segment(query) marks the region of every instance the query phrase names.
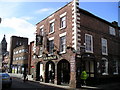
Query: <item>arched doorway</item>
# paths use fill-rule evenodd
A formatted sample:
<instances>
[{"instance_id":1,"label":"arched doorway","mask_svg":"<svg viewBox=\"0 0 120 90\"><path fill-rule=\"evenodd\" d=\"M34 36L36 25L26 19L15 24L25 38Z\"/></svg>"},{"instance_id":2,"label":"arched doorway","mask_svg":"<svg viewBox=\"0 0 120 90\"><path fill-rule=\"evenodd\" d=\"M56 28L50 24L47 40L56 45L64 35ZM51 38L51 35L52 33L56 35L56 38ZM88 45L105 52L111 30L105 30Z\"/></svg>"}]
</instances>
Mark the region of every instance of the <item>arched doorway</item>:
<instances>
[{"instance_id":1,"label":"arched doorway","mask_svg":"<svg viewBox=\"0 0 120 90\"><path fill-rule=\"evenodd\" d=\"M70 78L70 63L66 60L62 59L64 60L59 61L57 67L57 78L58 84L69 84Z\"/></svg>"},{"instance_id":2,"label":"arched doorway","mask_svg":"<svg viewBox=\"0 0 120 90\"><path fill-rule=\"evenodd\" d=\"M45 77L45 82L50 83L54 83L55 75L55 65L53 61L48 61L46 64Z\"/></svg>"},{"instance_id":3,"label":"arched doorway","mask_svg":"<svg viewBox=\"0 0 120 90\"><path fill-rule=\"evenodd\" d=\"M44 73L43 67L43 63L42 62L38 62L36 66L36 80L39 81L43 81Z\"/></svg>"}]
</instances>

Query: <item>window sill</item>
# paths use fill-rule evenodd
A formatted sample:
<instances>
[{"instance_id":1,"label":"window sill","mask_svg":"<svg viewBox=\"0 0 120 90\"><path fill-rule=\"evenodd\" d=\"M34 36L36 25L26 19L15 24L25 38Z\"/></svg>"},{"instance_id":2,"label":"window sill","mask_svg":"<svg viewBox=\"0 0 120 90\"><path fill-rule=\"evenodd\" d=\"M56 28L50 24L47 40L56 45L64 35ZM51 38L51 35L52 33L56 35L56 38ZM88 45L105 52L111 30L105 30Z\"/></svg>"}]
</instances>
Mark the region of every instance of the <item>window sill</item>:
<instances>
[{"instance_id":1,"label":"window sill","mask_svg":"<svg viewBox=\"0 0 120 90\"><path fill-rule=\"evenodd\" d=\"M85 52L89 53L93 53L93 51L90 51L86 50Z\"/></svg>"},{"instance_id":2,"label":"window sill","mask_svg":"<svg viewBox=\"0 0 120 90\"><path fill-rule=\"evenodd\" d=\"M118 75L118 73L113 73L113 75Z\"/></svg>"},{"instance_id":3,"label":"window sill","mask_svg":"<svg viewBox=\"0 0 120 90\"><path fill-rule=\"evenodd\" d=\"M37 56L40 58L43 56L41 55Z\"/></svg>"},{"instance_id":4,"label":"window sill","mask_svg":"<svg viewBox=\"0 0 120 90\"><path fill-rule=\"evenodd\" d=\"M65 29L66 27L67 26L59 28L59 30Z\"/></svg>"},{"instance_id":5,"label":"window sill","mask_svg":"<svg viewBox=\"0 0 120 90\"><path fill-rule=\"evenodd\" d=\"M50 54L49 52L48 56L52 56L54 54L52 53Z\"/></svg>"},{"instance_id":6,"label":"window sill","mask_svg":"<svg viewBox=\"0 0 120 90\"><path fill-rule=\"evenodd\" d=\"M102 53L102 55L108 55L108 53Z\"/></svg>"},{"instance_id":7,"label":"window sill","mask_svg":"<svg viewBox=\"0 0 120 90\"><path fill-rule=\"evenodd\" d=\"M59 53L62 54L66 53L66 51L62 51L62 52Z\"/></svg>"},{"instance_id":8,"label":"window sill","mask_svg":"<svg viewBox=\"0 0 120 90\"><path fill-rule=\"evenodd\" d=\"M54 32L49 32L49 34L53 34L55 32L53 31Z\"/></svg>"},{"instance_id":9,"label":"window sill","mask_svg":"<svg viewBox=\"0 0 120 90\"><path fill-rule=\"evenodd\" d=\"M110 75L107 73L102 73L102 75Z\"/></svg>"}]
</instances>

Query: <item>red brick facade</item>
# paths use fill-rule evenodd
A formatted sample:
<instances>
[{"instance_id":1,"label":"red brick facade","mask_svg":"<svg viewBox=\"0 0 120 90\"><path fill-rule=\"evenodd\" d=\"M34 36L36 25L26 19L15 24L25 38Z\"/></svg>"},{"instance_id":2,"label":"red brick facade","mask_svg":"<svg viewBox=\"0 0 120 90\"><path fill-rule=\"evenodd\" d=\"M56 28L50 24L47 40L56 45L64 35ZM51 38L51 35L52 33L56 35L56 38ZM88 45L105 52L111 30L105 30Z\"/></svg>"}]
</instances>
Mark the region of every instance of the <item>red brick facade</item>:
<instances>
[{"instance_id":1,"label":"red brick facade","mask_svg":"<svg viewBox=\"0 0 120 90\"><path fill-rule=\"evenodd\" d=\"M120 61L119 52L120 54L120 47L119 49L120 43L120 38L118 28L118 26L115 26L114 23L110 23L90 13L79 8L79 4L78 0L74 0L63 7L40 22L36 24L37 28L36 29L36 35L39 35L43 37L39 38L42 40L42 45L36 45L36 52L33 54L37 57L34 60L34 67L33 71L34 79L42 81L41 80L41 75L42 77L44 82L59 84L61 84L68 83L70 87L79 87L80 78L80 74L83 69L87 69L86 70L89 75L88 82L89 85L91 80L95 81L99 79L107 77L107 78L112 77L117 77L120 75L119 71L120 71L119 65ZM91 52L86 52L85 47L86 44L85 35L89 35L93 39L91 41L93 44L93 51ZM105 55L102 54L102 38L106 40L107 42L107 54ZM65 42L61 41L65 43L65 49L64 52L60 53L60 42L61 44L60 38L62 37L65 36ZM116 59L116 57L118 61L116 65L117 65L117 74L113 74L112 63L113 59ZM54 50L53 54L50 55L49 49L48 46L50 47L48 41L50 41L53 40L54 44ZM102 69L104 64L103 65L102 59L107 59L108 62L105 62L108 68L108 70L104 69L105 70ZM110 30L109 28L110 26L116 29L115 30L116 35L110 35ZM62 28L60 28L60 21L63 16L66 22L62 23L66 26ZM50 32L50 25L52 21L54 24L54 30L51 34ZM41 28L43 30L43 34L41 33L40 32ZM104 75L103 71L108 73ZM40 50L42 50L42 54L40 54ZM53 59L54 55L56 57Z\"/></svg>"}]
</instances>

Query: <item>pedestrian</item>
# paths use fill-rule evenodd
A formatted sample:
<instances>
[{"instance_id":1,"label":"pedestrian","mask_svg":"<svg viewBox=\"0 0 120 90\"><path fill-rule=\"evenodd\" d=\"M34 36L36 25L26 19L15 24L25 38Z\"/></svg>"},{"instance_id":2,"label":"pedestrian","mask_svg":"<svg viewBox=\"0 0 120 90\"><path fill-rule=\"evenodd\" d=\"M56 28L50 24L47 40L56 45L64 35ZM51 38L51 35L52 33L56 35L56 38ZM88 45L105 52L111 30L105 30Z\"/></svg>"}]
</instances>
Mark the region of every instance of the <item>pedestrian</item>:
<instances>
[{"instance_id":1,"label":"pedestrian","mask_svg":"<svg viewBox=\"0 0 120 90\"><path fill-rule=\"evenodd\" d=\"M40 81L43 82L43 76L41 74L40 79Z\"/></svg>"},{"instance_id":2,"label":"pedestrian","mask_svg":"<svg viewBox=\"0 0 120 90\"><path fill-rule=\"evenodd\" d=\"M82 70L81 77L81 84L82 86L86 85L86 80L88 77L88 76L85 70L83 72Z\"/></svg>"},{"instance_id":3,"label":"pedestrian","mask_svg":"<svg viewBox=\"0 0 120 90\"><path fill-rule=\"evenodd\" d=\"M23 74L24 81L23 79L24 83L26 81L27 73L25 71Z\"/></svg>"}]
</instances>

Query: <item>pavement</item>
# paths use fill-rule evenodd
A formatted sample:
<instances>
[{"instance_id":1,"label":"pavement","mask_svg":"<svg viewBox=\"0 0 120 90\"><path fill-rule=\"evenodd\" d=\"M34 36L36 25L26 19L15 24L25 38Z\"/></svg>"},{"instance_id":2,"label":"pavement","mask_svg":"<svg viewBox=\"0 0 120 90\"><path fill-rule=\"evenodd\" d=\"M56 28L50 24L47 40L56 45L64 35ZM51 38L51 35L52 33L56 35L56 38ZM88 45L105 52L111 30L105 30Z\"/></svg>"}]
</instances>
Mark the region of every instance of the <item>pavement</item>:
<instances>
[{"instance_id":1,"label":"pavement","mask_svg":"<svg viewBox=\"0 0 120 90\"><path fill-rule=\"evenodd\" d=\"M83 86L80 88L72 88L67 85L58 85L50 83L46 83L38 81L32 80L34 79L30 76L32 75L28 75L28 80L31 82L39 82L41 84L55 87L62 88L69 90L120 90L120 82L117 82L104 84L92 86ZM23 79L23 75L21 74L17 74L9 73L10 76Z\"/></svg>"}]
</instances>

